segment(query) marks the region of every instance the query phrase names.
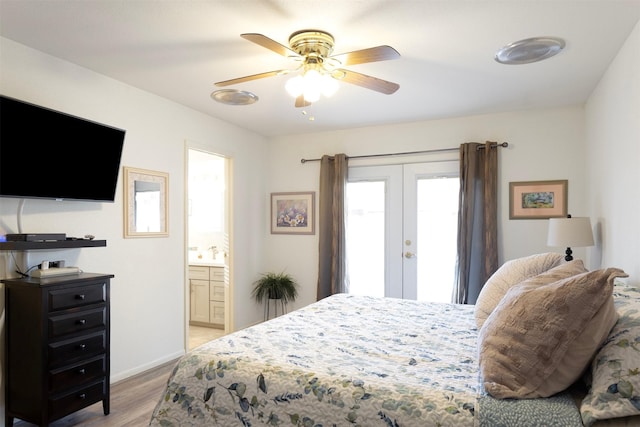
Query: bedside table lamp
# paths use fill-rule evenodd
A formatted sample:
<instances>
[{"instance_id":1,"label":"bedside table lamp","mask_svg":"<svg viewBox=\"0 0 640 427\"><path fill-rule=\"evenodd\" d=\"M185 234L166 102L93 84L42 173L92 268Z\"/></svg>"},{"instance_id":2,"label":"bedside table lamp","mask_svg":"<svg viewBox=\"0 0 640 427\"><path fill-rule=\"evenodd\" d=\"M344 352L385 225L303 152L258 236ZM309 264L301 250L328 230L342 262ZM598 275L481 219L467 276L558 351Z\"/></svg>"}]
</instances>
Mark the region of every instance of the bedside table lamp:
<instances>
[{"instance_id":1,"label":"bedside table lamp","mask_svg":"<svg viewBox=\"0 0 640 427\"><path fill-rule=\"evenodd\" d=\"M585 247L594 245L593 234L589 217L572 217L569 214L567 218L550 218L549 222L547 246L566 247L565 260L569 261L573 260L571 246L576 247Z\"/></svg>"}]
</instances>

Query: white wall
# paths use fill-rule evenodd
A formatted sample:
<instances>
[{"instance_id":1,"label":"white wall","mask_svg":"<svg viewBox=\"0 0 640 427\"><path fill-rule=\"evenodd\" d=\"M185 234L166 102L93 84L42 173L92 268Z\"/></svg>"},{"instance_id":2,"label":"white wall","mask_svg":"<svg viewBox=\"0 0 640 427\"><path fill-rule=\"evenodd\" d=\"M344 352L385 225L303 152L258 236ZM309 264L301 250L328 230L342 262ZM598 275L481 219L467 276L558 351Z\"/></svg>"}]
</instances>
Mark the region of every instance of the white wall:
<instances>
[{"instance_id":1,"label":"white wall","mask_svg":"<svg viewBox=\"0 0 640 427\"><path fill-rule=\"evenodd\" d=\"M546 247L547 220L509 220L508 191L510 181L550 180L568 179L568 209L575 217L588 215L585 198L584 167L584 113L581 106L560 109L518 112L340 131L273 138L270 142L269 177L268 192L293 191L318 191L319 162L300 164L300 158L318 158L325 154L345 153L351 156L457 147L464 142L483 142L487 140L509 143L509 148L499 148L499 262L534 253L565 250ZM316 293L318 240L316 236L266 235L268 254L267 264L276 271L285 270L294 275L301 283L303 288L296 306L305 305L315 300ZM581 258L585 255L585 248L575 248L574 255ZM352 164L364 165L367 160L353 160ZM386 162L398 162L399 158L389 158ZM404 160L414 161L420 158L413 156ZM455 151L449 158L458 156ZM421 159L433 159L430 155Z\"/></svg>"},{"instance_id":2,"label":"white wall","mask_svg":"<svg viewBox=\"0 0 640 427\"><path fill-rule=\"evenodd\" d=\"M261 308L247 305L252 281L263 267L262 236L254 231L263 227L261 219L266 208L263 202L265 191L263 165L267 150L266 140L260 136L72 64L0 37L0 93L127 130L121 165L169 172L169 237L123 239L123 186L121 173L115 203L63 202L27 199L22 218L24 232L61 232L71 236L95 235L97 239L107 239L107 248L90 248L59 251L30 251L25 262L30 266L44 259L62 259L87 271L114 274L111 290L111 364L112 380L118 380L180 355L184 352L186 256L185 219L185 142L232 158L234 183L232 209L235 215L234 240L231 256L234 266L236 327L244 327L262 318ZM17 232L16 215L18 199L0 198L0 233ZM1 252L0 257L0 278L13 277L14 266L11 253ZM2 339L4 335L4 292L0 301ZM0 356L4 358L4 339L1 340ZM34 179L46 179L35 172Z\"/></svg>"},{"instance_id":3,"label":"white wall","mask_svg":"<svg viewBox=\"0 0 640 427\"><path fill-rule=\"evenodd\" d=\"M640 204L640 24L639 22L592 94L586 106L586 118L587 184L590 216L597 232L596 237L600 246L591 253L592 265L613 266L624 269L630 276L627 282L638 284L640 280L640 224L639 218Z\"/></svg>"}]
</instances>

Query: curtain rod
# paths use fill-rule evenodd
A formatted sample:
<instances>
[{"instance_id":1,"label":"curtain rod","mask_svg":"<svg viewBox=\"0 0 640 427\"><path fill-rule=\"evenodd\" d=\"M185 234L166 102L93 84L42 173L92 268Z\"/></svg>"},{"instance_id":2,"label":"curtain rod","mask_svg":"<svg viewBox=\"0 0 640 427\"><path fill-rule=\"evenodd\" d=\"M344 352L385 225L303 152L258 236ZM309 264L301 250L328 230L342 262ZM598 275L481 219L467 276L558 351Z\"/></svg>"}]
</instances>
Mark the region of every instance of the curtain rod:
<instances>
[{"instance_id":1,"label":"curtain rod","mask_svg":"<svg viewBox=\"0 0 640 427\"><path fill-rule=\"evenodd\" d=\"M421 154L442 152L457 151L459 150L459 146L455 148L447 148L427 150L418 151L402 152L395 153L377 154L366 155L352 156L347 156L349 159L366 158L382 157L404 155L408 155ZM491 144L491 148L504 147L509 147L507 142ZM312 159L306 159L302 158L300 163L312 162L321 160L320 158ZM485 145L481 145L476 148L479 149L484 149Z\"/></svg>"}]
</instances>

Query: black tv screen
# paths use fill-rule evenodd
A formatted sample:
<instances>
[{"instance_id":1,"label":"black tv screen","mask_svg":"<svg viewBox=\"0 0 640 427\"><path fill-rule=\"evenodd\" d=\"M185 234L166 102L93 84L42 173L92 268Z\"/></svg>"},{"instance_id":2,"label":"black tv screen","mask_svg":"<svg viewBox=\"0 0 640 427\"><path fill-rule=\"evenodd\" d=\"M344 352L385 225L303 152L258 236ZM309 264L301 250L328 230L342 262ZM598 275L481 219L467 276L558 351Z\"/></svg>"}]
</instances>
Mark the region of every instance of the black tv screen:
<instances>
[{"instance_id":1,"label":"black tv screen","mask_svg":"<svg viewBox=\"0 0 640 427\"><path fill-rule=\"evenodd\" d=\"M125 134L124 130L105 125L8 97L0 96L0 197L33 198L64 200L84 200L106 202L114 202Z\"/></svg>"}]
</instances>

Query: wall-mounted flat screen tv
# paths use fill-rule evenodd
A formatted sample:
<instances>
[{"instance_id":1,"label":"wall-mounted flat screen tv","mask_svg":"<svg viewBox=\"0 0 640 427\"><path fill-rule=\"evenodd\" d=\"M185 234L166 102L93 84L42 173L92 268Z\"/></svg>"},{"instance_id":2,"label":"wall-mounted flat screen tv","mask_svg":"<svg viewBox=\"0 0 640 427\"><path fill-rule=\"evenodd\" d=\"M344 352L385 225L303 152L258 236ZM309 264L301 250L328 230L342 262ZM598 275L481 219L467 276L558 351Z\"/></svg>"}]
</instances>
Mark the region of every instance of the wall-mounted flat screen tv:
<instances>
[{"instance_id":1,"label":"wall-mounted flat screen tv","mask_svg":"<svg viewBox=\"0 0 640 427\"><path fill-rule=\"evenodd\" d=\"M109 126L5 96L0 96L0 197L28 198L114 202L125 135L124 130Z\"/></svg>"}]
</instances>

